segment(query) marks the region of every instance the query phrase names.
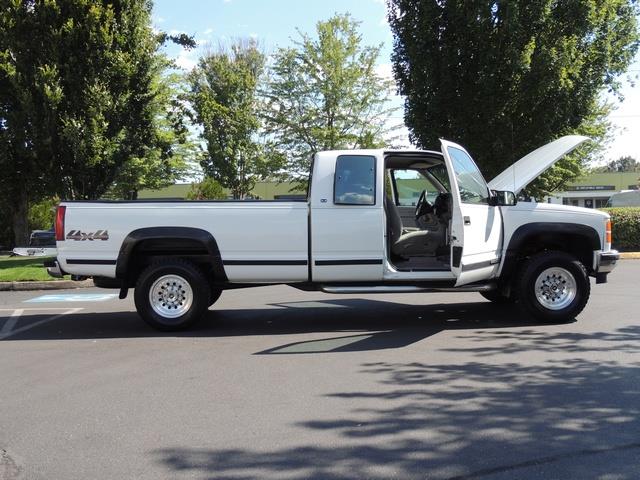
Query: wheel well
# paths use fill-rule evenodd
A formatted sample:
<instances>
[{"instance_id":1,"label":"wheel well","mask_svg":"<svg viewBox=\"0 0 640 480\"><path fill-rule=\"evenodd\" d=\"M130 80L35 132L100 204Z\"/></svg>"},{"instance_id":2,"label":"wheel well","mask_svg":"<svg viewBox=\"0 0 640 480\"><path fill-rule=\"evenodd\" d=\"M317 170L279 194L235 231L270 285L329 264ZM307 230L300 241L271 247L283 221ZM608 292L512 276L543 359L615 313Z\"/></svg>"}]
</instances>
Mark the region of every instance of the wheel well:
<instances>
[{"instance_id":1,"label":"wheel well","mask_svg":"<svg viewBox=\"0 0 640 480\"><path fill-rule=\"evenodd\" d=\"M116 266L116 277L122 280L127 287L133 287L142 271L151 264L161 259L173 258L186 260L198 266L206 278L220 282L227 281L217 244L211 234L201 229L178 227L156 227L137 230L128 235L123 242Z\"/></svg>"},{"instance_id":2,"label":"wheel well","mask_svg":"<svg viewBox=\"0 0 640 480\"><path fill-rule=\"evenodd\" d=\"M565 252L577 258L585 267L588 271L592 269L593 254L593 250L589 242L585 242L585 236L578 234L539 233L531 236L520 246L518 254L519 258L525 258L544 251L552 250Z\"/></svg>"},{"instance_id":3,"label":"wheel well","mask_svg":"<svg viewBox=\"0 0 640 480\"><path fill-rule=\"evenodd\" d=\"M599 248L599 238L588 232L554 231L554 228L547 231L539 230L518 236L518 231L514 234L507 250L504 264L501 274L503 284L510 280L523 260L543 251L560 251L570 254L581 262L590 275L593 271L593 251Z\"/></svg>"},{"instance_id":4,"label":"wheel well","mask_svg":"<svg viewBox=\"0 0 640 480\"><path fill-rule=\"evenodd\" d=\"M130 287L135 286L138 277L142 271L157 260L171 258L187 260L198 266L207 278L214 278L214 274L212 266L213 260L209 254L206 247L199 241L194 239L172 238L163 238L161 239L151 239L138 241L131 251L130 260L127 267L127 283Z\"/></svg>"}]
</instances>

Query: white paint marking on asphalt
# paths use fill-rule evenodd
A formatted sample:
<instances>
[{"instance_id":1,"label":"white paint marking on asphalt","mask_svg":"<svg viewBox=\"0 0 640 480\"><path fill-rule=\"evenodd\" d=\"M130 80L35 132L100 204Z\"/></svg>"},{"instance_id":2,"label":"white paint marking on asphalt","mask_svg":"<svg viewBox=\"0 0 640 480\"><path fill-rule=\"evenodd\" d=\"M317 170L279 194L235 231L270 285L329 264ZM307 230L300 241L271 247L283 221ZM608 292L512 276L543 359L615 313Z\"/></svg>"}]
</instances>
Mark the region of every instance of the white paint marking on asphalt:
<instances>
[{"instance_id":1,"label":"white paint marking on asphalt","mask_svg":"<svg viewBox=\"0 0 640 480\"><path fill-rule=\"evenodd\" d=\"M76 313L84 309L80 307L75 308L70 308L63 312L25 326L17 329L5 334L0 333L0 340L3 340L9 337L14 335L31 329L42 324L50 322L59 318L65 315Z\"/></svg>"},{"instance_id":2,"label":"white paint marking on asphalt","mask_svg":"<svg viewBox=\"0 0 640 480\"><path fill-rule=\"evenodd\" d=\"M12 331L16 324L18 319L23 313L25 309L15 309L9 317L5 323L0 331L0 336L8 333Z\"/></svg>"},{"instance_id":3,"label":"white paint marking on asphalt","mask_svg":"<svg viewBox=\"0 0 640 480\"><path fill-rule=\"evenodd\" d=\"M69 309L68 307L26 307L27 310L48 310L46 311L55 310L65 310L65 311ZM12 308L0 308L0 311L13 311L16 309Z\"/></svg>"},{"instance_id":4,"label":"white paint marking on asphalt","mask_svg":"<svg viewBox=\"0 0 640 480\"><path fill-rule=\"evenodd\" d=\"M59 302L93 302L104 301L116 298L118 294L87 293L74 293L72 294L49 294L36 297L28 300L24 300L23 303L36 303Z\"/></svg>"}]
</instances>

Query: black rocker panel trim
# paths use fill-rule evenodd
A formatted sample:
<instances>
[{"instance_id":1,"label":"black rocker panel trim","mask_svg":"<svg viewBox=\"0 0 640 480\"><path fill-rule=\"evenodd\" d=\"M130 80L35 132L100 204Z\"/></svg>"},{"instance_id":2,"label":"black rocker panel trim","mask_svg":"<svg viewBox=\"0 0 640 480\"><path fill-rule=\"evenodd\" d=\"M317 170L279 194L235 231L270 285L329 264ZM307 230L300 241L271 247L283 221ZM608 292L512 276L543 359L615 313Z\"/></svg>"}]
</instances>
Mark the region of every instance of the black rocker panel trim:
<instances>
[{"instance_id":1,"label":"black rocker panel trim","mask_svg":"<svg viewBox=\"0 0 640 480\"><path fill-rule=\"evenodd\" d=\"M348 259L340 260L317 260L314 262L316 266L333 266L356 265L383 265L383 259Z\"/></svg>"},{"instance_id":2,"label":"black rocker panel trim","mask_svg":"<svg viewBox=\"0 0 640 480\"><path fill-rule=\"evenodd\" d=\"M67 264L86 265L116 265L117 260L92 259L91 259L67 259L66 262Z\"/></svg>"},{"instance_id":3,"label":"black rocker panel trim","mask_svg":"<svg viewBox=\"0 0 640 480\"><path fill-rule=\"evenodd\" d=\"M307 266L307 260L223 260L223 264L229 266Z\"/></svg>"}]
</instances>

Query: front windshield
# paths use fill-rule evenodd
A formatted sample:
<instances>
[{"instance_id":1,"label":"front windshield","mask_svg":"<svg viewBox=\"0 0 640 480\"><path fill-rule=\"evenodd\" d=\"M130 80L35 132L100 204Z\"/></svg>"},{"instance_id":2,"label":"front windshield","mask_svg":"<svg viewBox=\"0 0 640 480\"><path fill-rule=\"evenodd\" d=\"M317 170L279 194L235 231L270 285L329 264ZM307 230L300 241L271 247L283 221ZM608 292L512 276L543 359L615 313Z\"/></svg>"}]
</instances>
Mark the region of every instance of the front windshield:
<instances>
[{"instance_id":1,"label":"front windshield","mask_svg":"<svg viewBox=\"0 0 640 480\"><path fill-rule=\"evenodd\" d=\"M440 192L428 177L424 175L423 171L415 169L394 169L391 171L396 186L397 202L397 206L415 206L422 192L425 191L427 201L433 203Z\"/></svg>"}]
</instances>

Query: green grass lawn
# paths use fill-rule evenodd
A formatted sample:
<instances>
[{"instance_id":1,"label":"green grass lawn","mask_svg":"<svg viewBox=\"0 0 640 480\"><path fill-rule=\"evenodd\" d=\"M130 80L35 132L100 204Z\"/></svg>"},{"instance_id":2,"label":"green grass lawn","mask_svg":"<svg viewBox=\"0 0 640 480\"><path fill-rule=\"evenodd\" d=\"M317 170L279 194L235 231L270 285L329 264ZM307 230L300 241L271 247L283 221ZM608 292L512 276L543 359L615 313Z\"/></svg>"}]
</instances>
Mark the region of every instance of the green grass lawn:
<instances>
[{"instance_id":1,"label":"green grass lawn","mask_svg":"<svg viewBox=\"0 0 640 480\"><path fill-rule=\"evenodd\" d=\"M44 281L55 280L53 277L49 276L42 262L50 259L46 257L22 257L18 256L10 257L4 256L0 258L0 281Z\"/></svg>"}]
</instances>

